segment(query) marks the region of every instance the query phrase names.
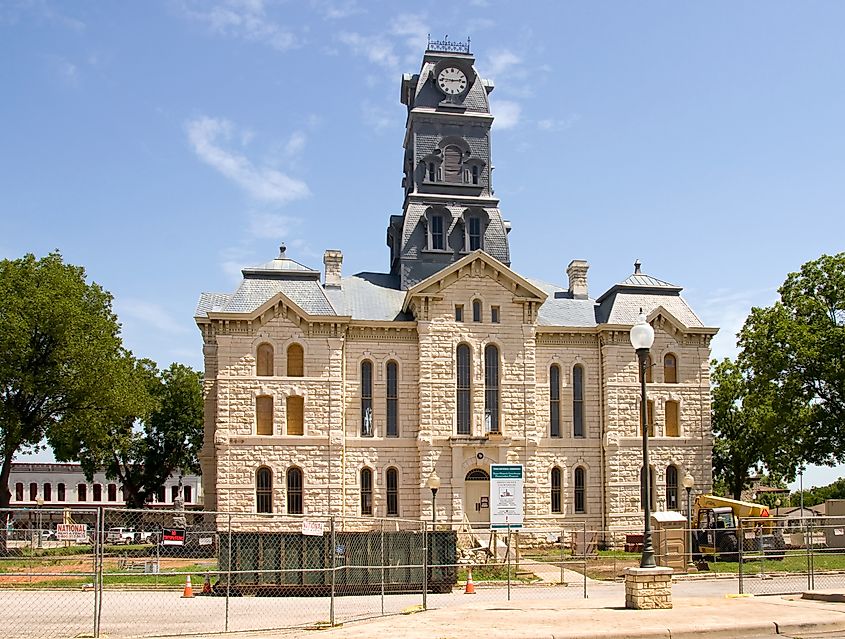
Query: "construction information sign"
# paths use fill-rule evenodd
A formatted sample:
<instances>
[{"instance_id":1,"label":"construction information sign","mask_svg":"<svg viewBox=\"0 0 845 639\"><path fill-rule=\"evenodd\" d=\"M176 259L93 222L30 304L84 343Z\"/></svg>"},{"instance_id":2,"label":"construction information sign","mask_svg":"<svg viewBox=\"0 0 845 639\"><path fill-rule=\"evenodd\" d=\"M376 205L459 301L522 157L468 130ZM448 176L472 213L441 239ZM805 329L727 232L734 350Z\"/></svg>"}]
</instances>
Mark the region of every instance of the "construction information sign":
<instances>
[{"instance_id":1,"label":"construction information sign","mask_svg":"<svg viewBox=\"0 0 845 639\"><path fill-rule=\"evenodd\" d=\"M523 524L524 512L524 467L520 464L491 464L490 495L490 528L521 528Z\"/></svg>"},{"instance_id":2,"label":"construction information sign","mask_svg":"<svg viewBox=\"0 0 845 639\"><path fill-rule=\"evenodd\" d=\"M79 539L87 539L87 525L71 523L72 524L57 524L57 539L61 541L75 541Z\"/></svg>"}]
</instances>

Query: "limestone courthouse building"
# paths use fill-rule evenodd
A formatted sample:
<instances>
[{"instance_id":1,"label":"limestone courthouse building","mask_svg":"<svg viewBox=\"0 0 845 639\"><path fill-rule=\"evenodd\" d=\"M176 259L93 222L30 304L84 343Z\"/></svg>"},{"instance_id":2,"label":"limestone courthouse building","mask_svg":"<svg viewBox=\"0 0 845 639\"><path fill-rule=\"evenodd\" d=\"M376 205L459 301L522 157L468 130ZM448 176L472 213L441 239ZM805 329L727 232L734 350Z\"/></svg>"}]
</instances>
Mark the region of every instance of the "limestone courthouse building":
<instances>
[{"instance_id":1,"label":"limestone courthouse building","mask_svg":"<svg viewBox=\"0 0 845 639\"><path fill-rule=\"evenodd\" d=\"M233 293L202 293L195 318L204 340L205 380L205 441L201 456L205 509L233 512L396 517L483 525L489 522L490 464L524 464L526 524L558 526L585 522L593 529L620 530L641 525L642 440L639 425L640 376L629 334L641 308L656 332L647 381L653 507L660 509L684 509L682 480L687 472L696 479L696 493L711 487L709 344L718 329L705 327L681 296L681 288L640 271L640 265L596 298L589 295L587 261L572 259L557 285L526 278L513 270L508 238L510 228L491 189L491 83L477 75L469 48L430 43L418 73L401 77L401 102L407 106L402 212L386 219L389 260L384 273L343 274L341 250L326 250L322 274L282 251L264 264L243 269L243 281ZM435 472L441 483L433 512L429 479Z\"/></svg>"}]
</instances>

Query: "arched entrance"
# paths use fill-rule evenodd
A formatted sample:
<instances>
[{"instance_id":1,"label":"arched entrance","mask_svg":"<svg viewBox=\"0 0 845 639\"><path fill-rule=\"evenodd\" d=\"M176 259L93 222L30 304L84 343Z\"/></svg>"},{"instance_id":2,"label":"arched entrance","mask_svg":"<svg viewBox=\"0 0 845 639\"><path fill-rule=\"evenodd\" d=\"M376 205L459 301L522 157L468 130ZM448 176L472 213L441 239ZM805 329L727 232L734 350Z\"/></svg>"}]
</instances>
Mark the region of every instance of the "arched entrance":
<instances>
[{"instance_id":1,"label":"arched entrance","mask_svg":"<svg viewBox=\"0 0 845 639\"><path fill-rule=\"evenodd\" d=\"M490 517L489 502L490 479L489 475L485 470L476 468L469 471L465 478L464 505L464 511L471 524L482 526L489 526Z\"/></svg>"}]
</instances>

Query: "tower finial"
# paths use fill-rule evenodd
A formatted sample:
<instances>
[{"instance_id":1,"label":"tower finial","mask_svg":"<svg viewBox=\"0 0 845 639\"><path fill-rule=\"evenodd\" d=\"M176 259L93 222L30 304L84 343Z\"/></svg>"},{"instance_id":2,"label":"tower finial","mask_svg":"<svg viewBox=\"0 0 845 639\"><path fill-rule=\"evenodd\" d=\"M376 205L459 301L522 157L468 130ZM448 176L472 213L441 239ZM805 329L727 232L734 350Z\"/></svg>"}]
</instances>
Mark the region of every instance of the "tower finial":
<instances>
[{"instance_id":1,"label":"tower finial","mask_svg":"<svg viewBox=\"0 0 845 639\"><path fill-rule=\"evenodd\" d=\"M634 274L636 275L641 274L641 263L638 258L634 263Z\"/></svg>"},{"instance_id":2,"label":"tower finial","mask_svg":"<svg viewBox=\"0 0 845 639\"><path fill-rule=\"evenodd\" d=\"M281 243L279 247L279 257L276 259L285 259L286 246L285 243Z\"/></svg>"}]
</instances>

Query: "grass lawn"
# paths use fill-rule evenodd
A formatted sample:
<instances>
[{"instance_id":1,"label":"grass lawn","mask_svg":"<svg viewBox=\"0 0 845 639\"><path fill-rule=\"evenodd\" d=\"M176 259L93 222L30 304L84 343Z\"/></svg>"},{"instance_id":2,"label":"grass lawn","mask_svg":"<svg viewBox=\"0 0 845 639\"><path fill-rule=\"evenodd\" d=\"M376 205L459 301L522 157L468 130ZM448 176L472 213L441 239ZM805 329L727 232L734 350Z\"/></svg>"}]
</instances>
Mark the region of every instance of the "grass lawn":
<instances>
[{"instance_id":1,"label":"grass lawn","mask_svg":"<svg viewBox=\"0 0 845 639\"><path fill-rule=\"evenodd\" d=\"M506 582L508 579L508 566L500 564L493 564L491 565L484 565L474 566L472 570L473 577L473 581L502 581ZM512 582L528 583L537 580L536 575L520 572L518 577L513 565L510 569L510 578ZM468 570L464 567L459 567L457 581L466 581L468 574Z\"/></svg>"}]
</instances>

